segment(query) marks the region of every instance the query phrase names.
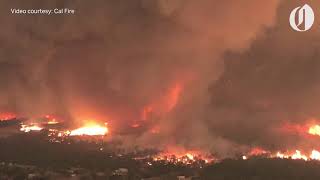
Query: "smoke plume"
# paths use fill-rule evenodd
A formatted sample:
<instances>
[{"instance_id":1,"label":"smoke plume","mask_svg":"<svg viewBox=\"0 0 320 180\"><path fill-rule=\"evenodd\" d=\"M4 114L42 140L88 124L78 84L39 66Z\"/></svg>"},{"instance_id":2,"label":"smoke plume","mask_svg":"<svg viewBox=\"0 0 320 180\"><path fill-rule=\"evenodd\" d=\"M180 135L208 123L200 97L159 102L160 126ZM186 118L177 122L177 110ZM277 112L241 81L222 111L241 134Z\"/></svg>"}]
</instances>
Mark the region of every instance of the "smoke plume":
<instances>
[{"instance_id":1,"label":"smoke plume","mask_svg":"<svg viewBox=\"0 0 320 180\"><path fill-rule=\"evenodd\" d=\"M94 1L86 2L78 0L72 1L17 1L0 1L0 110L16 112L25 116L37 116L50 113L57 114L70 119L70 123L80 123L84 120L91 118L107 121L114 127L125 127L135 123L148 122L155 132L151 137L146 131L137 138L128 137L130 143L134 145L165 146L169 144L193 148L203 148L225 155L232 153L230 149L256 143L261 145L268 144L267 138L262 138L272 130L273 125L295 116L303 118L316 110L315 106L305 111L299 111L314 104L315 100L309 90L316 94L317 66L315 49L302 52L298 58L290 53L298 48L298 43L283 44L288 49L283 49L279 43L296 35L292 32L286 35L290 29L286 26L275 26L279 0L260 2L252 0L230 0L226 1L210 0L193 1L189 0L140 0ZM39 9L68 8L77 10L74 15L23 15L11 14L10 8L31 9ZM250 46L253 41L255 46Z\"/></svg>"}]
</instances>

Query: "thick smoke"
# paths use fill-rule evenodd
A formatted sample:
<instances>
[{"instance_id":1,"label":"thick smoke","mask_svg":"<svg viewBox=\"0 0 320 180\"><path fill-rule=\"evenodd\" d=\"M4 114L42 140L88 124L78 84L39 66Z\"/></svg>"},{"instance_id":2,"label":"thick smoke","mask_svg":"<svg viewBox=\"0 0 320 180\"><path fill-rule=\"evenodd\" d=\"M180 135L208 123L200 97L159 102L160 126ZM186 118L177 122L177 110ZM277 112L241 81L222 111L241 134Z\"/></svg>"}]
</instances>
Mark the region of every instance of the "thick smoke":
<instances>
[{"instance_id":1,"label":"thick smoke","mask_svg":"<svg viewBox=\"0 0 320 180\"><path fill-rule=\"evenodd\" d=\"M225 51L242 52L248 48L253 40L263 36L264 29L274 24L279 0L261 2L250 0L230 0L226 1L210 0L195 1L191 0L151 0L112 0L108 1L45 1L0 1L0 20L1 24L0 35L0 108L6 111L14 111L25 116L36 116L51 113L62 115L77 123L82 120L92 118L109 121L115 127L123 127L141 119L142 108L155 103L153 117L148 119L161 131L152 137L146 133L135 139L132 144L164 145L169 144L180 145L193 148L204 148L219 152L228 151L233 145L250 144L241 138L252 132L249 124L256 122L257 113L250 114L255 108L271 106L268 92L276 93L285 92L272 89L273 83L288 88L277 76L270 78L255 68L255 64L267 64L271 71L275 71L272 67L280 61L270 55L274 51L278 52L274 45L261 45L247 53L235 56L236 65L229 65L229 60L222 61ZM76 15L15 15L10 12L10 8L33 9L71 8L76 10ZM170 90L178 85L182 90L173 109L168 110L166 100L170 95ZM273 96L276 101L284 101L292 92L285 97ZM229 78L236 84L228 87ZM281 62L285 68L291 60ZM261 97L259 93L264 94L263 98L254 99L255 95ZM224 61L228 65L224 74ZM299 86L292 81L292 88ZM272 32L277 37L281 32ZM257 74L248 74L253 71L257 71ZM242 70L233 70L239 66ZM260 89L256 91L252 92L255 87ZM266 89L260 83L266 85Z\"/></svg>"},{"instance_id":2,"label":"thick smoke","mask_svg":"<svg viewBox=\"0 0 320 180\"><path fill-rule=\"evenodd\" d=\"M225 66L224 72L217 81L212 84L210 90L212 96L211 103L212 107L208 121L212 130L226 138L240 144L250 144L253 146L260 146L270 149L278 150L280 149L285 150L299 147L307 149L314 148L319 148L317 141L318 139L299 134L299 128L311 123L319 123L319 87L320 68L319 53L319 35L318 20L312 30L304 33L298 33L292 30L288 23L288 18L291 10L304 4L300 2L294 3L293 2L283 3L279 11L276 26L268 30L265 36L253 42L251 48L247 51L243 53L226 53L224 58ZM319 3L309 3L314 9L315 13L319 12ZM213 117L220 119L216 121L211 119ZM319 19L318 15L315 20Z\"/></svg>"}]
</instances>

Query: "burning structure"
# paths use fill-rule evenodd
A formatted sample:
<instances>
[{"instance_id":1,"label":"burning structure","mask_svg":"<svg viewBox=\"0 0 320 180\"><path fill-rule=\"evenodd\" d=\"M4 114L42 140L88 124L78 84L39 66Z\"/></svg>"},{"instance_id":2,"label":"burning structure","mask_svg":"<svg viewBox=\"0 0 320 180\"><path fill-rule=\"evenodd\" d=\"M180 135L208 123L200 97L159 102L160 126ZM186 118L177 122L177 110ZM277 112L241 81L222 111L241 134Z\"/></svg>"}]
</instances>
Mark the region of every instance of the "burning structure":
<instances>
[{"instance_id":1,"label":"burning structure","mask_svg":"<svg viewBox=\"0 0 320 180\"><path fill-rule=\"evenodd\" d=\"M197 1L185 0L133 0L126 2L122 1L86 2L75 1L71 2L56 1L44 2L5 1L0 3L0 19L4 27L0 31L0 112L0 133L13 124L21 134L44 133L50 142L65 142L72 138L98 137L98 144L108 143L115 144L126 153L149 149L156 149L158 153L151 156L135 157L151 164L160 161L189 164L201 160L205 163L217 162L227 158L238 158L248 160L254 157L289 159L300 159L308 161L319 160L320 116L318 109L318 81L320 65L318 61L318 43L312 43L319 38L317 31L313 29L305 33L295 33L288 26L287 18L293 8L301 5L296 2L287 2L279 0L272 0L263 3L252 0L242 1L229 1L203 0ZM38 15L26 16L8 13L11 8L27 9L32 7L45 9L56 8L65 8L74 9L75 13L71 15L42 16ZM310 2L311 7L320 7L318 2ZM257 9L261 15L256 15Z\"/></svg>"}]
</instances>

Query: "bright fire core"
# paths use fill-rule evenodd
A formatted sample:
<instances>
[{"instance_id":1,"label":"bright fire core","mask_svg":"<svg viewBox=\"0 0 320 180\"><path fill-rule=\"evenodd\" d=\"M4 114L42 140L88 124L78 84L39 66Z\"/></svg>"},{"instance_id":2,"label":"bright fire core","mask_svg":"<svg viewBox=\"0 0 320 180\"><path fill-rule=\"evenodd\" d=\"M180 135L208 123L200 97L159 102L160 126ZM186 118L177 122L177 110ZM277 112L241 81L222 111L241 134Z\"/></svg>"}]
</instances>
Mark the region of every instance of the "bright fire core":
<instances>
[{"instance_id":1,"label":"bright fire core","mask_svg":"<svg viewBox=\"0 0 320 180\"><path fill-rule=\"evenodd\" d=\"M87 125L89 126L85 126L74 130L70 132L70 136L79 136L86 135L93 136L98 135L96 136L102 135L102 136L107 134L108 132L108 128L104 126L96 125Z\"/></svg>"}]
</instances>

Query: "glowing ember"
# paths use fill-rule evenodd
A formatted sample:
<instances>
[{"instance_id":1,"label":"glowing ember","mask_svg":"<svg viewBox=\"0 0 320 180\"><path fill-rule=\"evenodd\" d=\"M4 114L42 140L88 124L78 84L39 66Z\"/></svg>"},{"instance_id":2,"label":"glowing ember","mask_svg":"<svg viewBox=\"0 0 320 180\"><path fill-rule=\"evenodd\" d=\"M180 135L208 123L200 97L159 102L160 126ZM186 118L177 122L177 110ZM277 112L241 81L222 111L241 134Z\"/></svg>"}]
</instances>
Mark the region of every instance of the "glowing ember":
<instances>
[{"instance_id":1,"label":"glowing ember","mask_svg":"<svg viewBox=\"0 0 320 180\"><path fill-rule=\"evenodd\" d=\"M254 148L249 152L249 156L259 156L270 153L270 152L267 151L261 148L257 147L255 148Z\"/></svg>"},{"instance_id":2,"label":"glowing ember","mask_svg":"<svg viewBox=\"0 0 320 180\"><path fill-rule=\"evenodd\" d=\"M186 156L191 160L195 159L194 158L194 155L193 155L189 153L187 153Z\"/></svg>"},{"instance_id":3,"label":"glowing ember","mask_svg":"<svg viewBox=\"0 0 320 180\"><path fill-rule=\"evenodd\" d=\"M319 125L315 125L311 127L310 127L308 131L308 133L312 135L316 135L320 136L320 126Z\"/></svg>"},{"instance_id":4,"label":"glowing ember","mask_svg":"<svg viewBox=\"0 0 320 180\"><path fill-rule=\"evenodd\" d=\"M150 132L153 134L159 134L160 132L160 128L156 126L152 128L151 128Z\"/></svg>"},{"instance_id":5,"label":"glowing ember","mask_svg":"<svg viewBox=\"0 0 320 180\"><path fill-rule=\"evenodd\" d=\"M30 124L32 125L21 125L20 131L27 132L36 131L40 131L44 128L38 126L34 124Z\"/></svg>"},{"instance_id":6,"label":"glowing ember","mask_svg":"<svg viewBox=\"0 0 320 180\"><path fill-rule=\"evenodd\" d=\"M93 136L97 136L101 135L102 136L107 134L108 132L108 128L104 126L96 125L92 124L94 125L90 125L83 127L82 127L78 129L73 130L70 132L70 136L80 136L84 135Z\"/></svg>"},{"instance_id":7,"label":"glowing ember","mask_svg":"<svg viewBox=\"0 0 320 180\"><path fill-rule=\"evenodd\" d=\"M7 112L5 113L0 113L0 121L10 120L16 118L16 115L12 113Z\"/></svg>"},{"instance_id":8,"label":"glowing ember","mask_svg":"<svg viewBox=\"0 0 320 180\"><path fill-rule=\"evenodd\" d=\"M302 151L298 150L292 151L288 151L285 153L281 152L273 153L269 151L264 150L260 148L253 148L249 153L242 156L242 160L246 160L252 157L253 156L263 156L267 158L275 158L286 159L299 160L303 160L307 161L312 160L320 160L320 152L316 150L312 150L310 154L309 155L307 154L302 153Z\"/></svg>"},{"instance_id":9,"label":"glowing ember","mask_svg":"<svg viewBox=\"0 0 320 180\"><path fill-rule=\"evenodd\" d=\"M64 132L59 132L58 135L58 137L62 137L70 135L71 132L69 131L62 131Z\"/></svg>"},{"instance_id":10,"label":"glowing ember","mask_svg":"<svg viewBox=\"0 0 320 180\"><path fill-rule=\"evenodd\" d=\"M131 127L136 128L140 127L140 124L136 123L134 124L132 124Z\"/></svg>"},{"instance_id":11,"label":"glowing ember","mask_svg":"<svg viewBox=\"0 0 320 180\"><path fill-rule=\"evenodd\" d=\"M267 157L272 154L271 152L263 149L259 147L254 147L256 148L251 149L248 153L242 156L242 159L245 160L246 160L252 157L261 156Z\"/></svg>"},{"instance_id":12,"label":"glowing ember","mask_svg":"<svg viewBox=\"0 0 320 180\"><path fill-rule=\"evenodd\" d=\"M291 158L294 159L299 159L308 160L308 157L306 155L300 154L302 153L298 150L296 150L295 154L293 154Z\"/></svg>"},{"instance_id":13,"label":"glowing ember","mask_svg":"<svg viewBox=\"0 0 320 180\"><path fill-rule=\"evenodd\" d=\"M289 157L289 155L286 155L280 152L277 152L276 157L282 159L288 159Z\"/></svg>"},{"instance_id":14,"label":"glowing ember","mask_svg":"<svg viewBox=\"0 0 320 180\"><path fill-rule=\"evenodd\" d=\"M59 123L56 117L55 117L51 115L46 115L45 118L49 121L46 123L50 125L57 124Z\"/></svg>"},{"instance_id":15,"label":"glowing ember","mask_svg":"<svg viewBox=\"0 0 320 180\"><path fill-rule=\"evenodd\" d=\"M55 121L48 121L47 124L51 125L55 124L59 124L59 122Z\"/></svg>"},{"instance_id":16,"label":"glowing ember","mask_svg":"<svg viewBox=\"0 0 320 180\"><path fill-rule=\"evenodd\" d=\"M213 158L212 158L207 155L203 155L196 152L189 152L185 153L162 153L153 158L154 161L165 161L176 164L179 163L186 164L190 164L194 163L198 161L202 161L205 163L209 163L213 161Z\"/></svg>"}]
</instances>

